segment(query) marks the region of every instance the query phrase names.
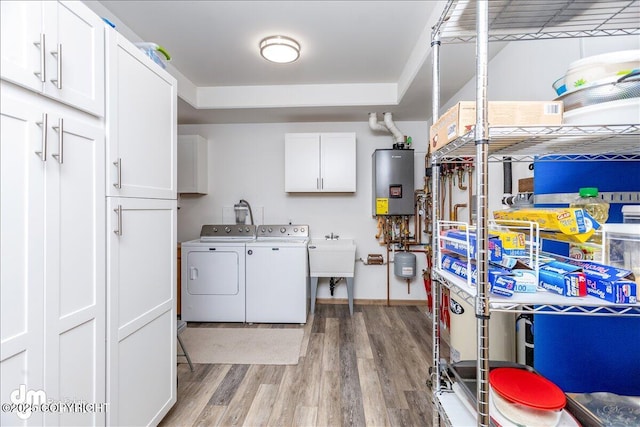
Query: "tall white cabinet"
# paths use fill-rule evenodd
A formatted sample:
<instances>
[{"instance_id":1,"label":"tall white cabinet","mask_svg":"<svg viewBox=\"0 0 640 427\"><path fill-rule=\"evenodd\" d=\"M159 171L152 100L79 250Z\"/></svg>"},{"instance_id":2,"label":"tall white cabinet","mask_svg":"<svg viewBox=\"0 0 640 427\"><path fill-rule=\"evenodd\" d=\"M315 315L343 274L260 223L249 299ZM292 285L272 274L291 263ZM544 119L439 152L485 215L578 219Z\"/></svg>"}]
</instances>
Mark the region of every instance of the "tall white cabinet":
<instances>
[{"instance_id":1,"label":"tall white cabinet","mask_svg":"<svg viewBox=\"0 0 640 427\"><path fill-rule=\"evenodd\" d=\"M9 404L21 388L36 399L96 403L97 411L32 413L0 412L0 425L157 425L176 401L176 330L175 297L177 235L176 230L176 156L176 81L134 46L109 27L83 3L70 1L1 2L0 154L1 172L0 402Z\"/></svg>"},{"instance_id":2,"label":"tall white cabinet","mask_svg":"<svg viewBox=\"0 0 640 427\"><path fill-rule=\"evenodd\" d=\"M175 79L162 69L116 31L108 30L107 35L107 127L108 131L106 192L107 196L107 398L110 404L106 422L111 425L140 425L157 424L176 401L176 309L175 304L177 244L176 218L177 210L177 87Z\"/></svg>"},{"instance_id":3,"label":"tall white cabinet","mask_svg":"<svg viewBox=\"0 0 640 427\"><path fill-rule=\"evenodd\" d=\"M1 336L0 375L2 380L0 401L11 402L10 394L22 386L27 390L44 390L47 399L58 401L72 399L95 403L105 402L105 176L105 135L103 123L104 77L104 23L82 4L74 2L1 2L2 39L1 125L2 190L0 332ZM2 411L1 425L105 425L105 412L79 413L60 412L21 414Z\"/></svg>"}]
</instances>

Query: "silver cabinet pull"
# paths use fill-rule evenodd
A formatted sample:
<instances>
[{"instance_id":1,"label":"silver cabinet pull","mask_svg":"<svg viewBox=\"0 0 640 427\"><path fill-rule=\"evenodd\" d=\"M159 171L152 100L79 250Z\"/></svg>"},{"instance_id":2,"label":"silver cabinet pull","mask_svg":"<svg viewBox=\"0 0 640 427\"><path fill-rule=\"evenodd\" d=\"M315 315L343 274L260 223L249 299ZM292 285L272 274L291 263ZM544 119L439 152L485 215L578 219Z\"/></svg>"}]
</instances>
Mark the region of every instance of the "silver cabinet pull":
<instances>
[{"instance_id":1,"label":"silver cabinet pull","mask_svg":"<svg viewBox=\"0 0 640 427\"><path fill-rule=\"evenodd\" d=\"M117 189L121 189L122 187L122 177L121 170L122 172L121 163L121 158L117 158L119 159L112 164L117 167L117 182L112 185Z\"/></svg>"},{"instance_id":2,"label":"silver cabinet pull","mask_svg":"<svg viewBox=\"0 0 640 427\"><path fill-rule=\"evenodd\" d=\"M317 181L316 184L316 188L319 189L320 189L320 178L317 178L316 181Z\"/></svg>"},{"instance_id":3,"label":"silver cabinet pull","mask_svg":"<svg viewBox=\"0 0 640 427\"><path fill-rule=\"evenodd\" d=\"M52 128L58 132L58 153L56 154L52 154L52 157L56 158L59 164L63 164L63 144L64 140L63 119L59 117L58 122L58 126L53 126Z\"/></svg>"},{"instance_id":4,"label":"silver cabinet pull","mask_svg":"<svg viewBox=\"0 0 640 427\"><path fill-rule=\"evenodd\" d=\"M45 53L45 34L41 32L39 42L37 41L33 44L40 49L40 70L33 73L38 77L43 84L46 80L45 75L45 60L46 62Z\"/></svg>"},{"instance_id":5,"label":"silver cabinet pull","mask_svg":"<svg viewBox=\"0 0 640 427\"><path fill-rule=\"evenodd\" d=\"M41 145L41 151L34 152L40 157L43 162L46 161L47 149L47 127L48 117L47 113L42 113L42 122L37 122L36 124L41 127L42 132Z\"/></svg>"},{"instance_id":6,"label":"silver cabinet pull","mask_svg":"<svg viewBox=\"0 0 640 427\"><path fill-rule=\"evenodd\" d=\"M117 209L113 209L117 216L117 229L113 231L117 236L122 236L122 205L118 205Z\"/></svg>"},{"instance_id":7,"label":"silver cabinet pull","mask_svg":"<svg viewBox=\"0 0 640 427\"><path fill-rule=\"evenodd\" d=\"M58 43L57 51L51 51L51 55L55 57L57 61L57 78L55 79L51 79L51 82L55 84L58 89L62 89L62 44Z\"/></svg>"},{"instance_id":8,"label":"silver cabinet pull","mask_svg":"<svg viewBox=\"0 0 640 427\"><path fill-rule=\"evenodd\" d=\"M323 178L321 178L320 182L321 184L320 189L323 189L324 187Z\"/></svg>"}]
</instances>

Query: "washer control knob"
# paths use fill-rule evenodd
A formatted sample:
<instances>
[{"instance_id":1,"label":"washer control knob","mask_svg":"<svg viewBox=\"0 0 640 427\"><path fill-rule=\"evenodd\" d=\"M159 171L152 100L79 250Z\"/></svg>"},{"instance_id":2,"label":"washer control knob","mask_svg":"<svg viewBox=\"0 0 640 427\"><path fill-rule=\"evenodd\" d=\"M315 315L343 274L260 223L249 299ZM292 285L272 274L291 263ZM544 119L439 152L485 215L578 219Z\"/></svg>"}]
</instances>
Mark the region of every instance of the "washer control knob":
<instances>
[{"instance_id":1,"label":"washer control knob","mask_svg":"<svg viewBox=\"0 0 640 427\"><path fill-rule=\"evenodd\" d=\"M217 233L218 231L217 227L214 227L213 230L214 233Z\"/></svg>"},{"instance_id":2,"label":"washer control knob","mask_svg":"<svg viewBox=\"0 0 640 427\"><path fill-rule=\"evenodd\" d=\"M287 228L284 227L280 228L280 232L283 233L287 232L286 231L286 229Z\"/></svg>"},{"instance_id":3,"label":"washer control knob","mask_svg":"<svg viewBox=\"0 0 640 427\"><path fill-rule=\"evenodd\" d=\"M231 229L230 227L225 227L225 229L224 229L226 233L230 233Z\"/></svg>"},{"instance_id":4,"label":"washer control knob","mask_svg":"<svg viewBox=\"0 0 640 427\"><path fill-rule=\"evenodd\" d=\"M267 232L266 231L266 230L263 226L261 229L262 234L263 233Z\"/></svg>"},{"instance_id":5,"label":"washer control knob","mask_svg":"<svg viewBox=\"0 0 640 427\"><path fill-rule=\"evenodd\" d=\"M273 230L270 226L268 229L269 234L270 232L271 234Z\"/></svg>"},{"instance_id":6,"label":"washer control knob","mask_svg":"<svg viewBox=\"0 0 640 427\"><path fill-rule=\"evenodd\" d=\"M294 228L293 232L294 231L296 234L298 232L298 228Z\"/></svg>"}]
</instances>

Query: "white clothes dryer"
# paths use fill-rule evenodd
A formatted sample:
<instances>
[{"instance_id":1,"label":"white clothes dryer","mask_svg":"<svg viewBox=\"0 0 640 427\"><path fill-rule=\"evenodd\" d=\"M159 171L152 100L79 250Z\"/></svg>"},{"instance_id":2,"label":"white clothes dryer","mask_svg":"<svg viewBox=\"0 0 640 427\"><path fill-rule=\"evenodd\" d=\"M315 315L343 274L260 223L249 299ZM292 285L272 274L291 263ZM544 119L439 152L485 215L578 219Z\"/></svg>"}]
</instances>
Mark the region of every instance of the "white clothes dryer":
<instances>
[{"instance_id":1,"label":"white clothes dryer","mask_svg":"<svg viewBox=\"0 0 640 427\"><path fill-rule=\"evenodd\" d=\"M256 225L203 225L200 239L182 243L182 262L181 319L185 321L208 322L245 322L245 297L246 293L245 278L245 261L246 243L255 240Z\"/></svg>"}]
</instances>

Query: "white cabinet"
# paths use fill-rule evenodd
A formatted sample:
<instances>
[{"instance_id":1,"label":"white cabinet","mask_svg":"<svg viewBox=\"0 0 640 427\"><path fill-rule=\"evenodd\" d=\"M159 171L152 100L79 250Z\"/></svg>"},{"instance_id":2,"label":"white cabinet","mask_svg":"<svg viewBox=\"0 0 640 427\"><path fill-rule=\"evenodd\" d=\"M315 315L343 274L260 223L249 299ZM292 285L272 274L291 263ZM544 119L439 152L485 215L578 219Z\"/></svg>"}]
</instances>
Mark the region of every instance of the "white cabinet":
<instances>
[{"instance_id":1,"label":"white cabinet","mask_svg":"<svg viewBox=\"0 0 640 427\"><path fill-rule=\"evenodd\" d=\"M96 403L105 403L105 303L104 130L100 121L2 81L2 112L1 135L2 157L2 333L2 402L10 402L9 393L24 383L28 390L44 390L48 399L59 401L73 399ZM28 419L35 424L68 425L104 425L105 413L56 413L34 414ZM15 414L2 412L2 425L15 424L18 420Z\"/></svg>"},{"instance_id":2,"label":"white cabinet","mask_svg":"<svg viewBox=\"0 0 640 427\"><path fill-rule=\"evenodd\" d=\"M285 192L356 192L356 138L355 133L290 133L285 135Z\"/></svg>"},{"instance_id":3,"label":"white cabinet","mask_svg":"<svg viewBox=\"0 0 640 427\"><path fill-rule=\"evenodd\" d=\"M108 29L107 34L107 124L109 139L107 146L107 195L117 197L137 197L167 199L175 199L177 195L176 153L177 115L177 87L175 79L131 43L114 30Z\"/></svg>"},{"instance_id":4,"label":"white cabinet","mask_svg":"<svg viewBox=\"0 0 640 427\"><path fill-rule=\"evenodd\" d=\"M104 30L106 24L85 5L80 2L56 1L33 2L29 1L0 1L1 15L1 68L2 78L97 116L104 116Z\"/></svg>"},{"instance_id":5,"label":"white cabinet","mask_svg":"<svg viewBox=\"0 0 640 427\"><path fill-rule=\"evenodd\" d=\"M107 34L107 126L108 131L106 168L107 218L107 379L106 390L109 407L106 420L109 425L157 425L176 401L176 270L177 232L176 228L177 198L177 85L175 79L114 30L108 29Z\"/></svg>"},{"instance_id":6,"label":"white cabinet","mask_svg":"<svg viewBox=\"0 0 640 427\"><path fill-rule=\"evenodd\" d=\"M157 425L176 400L176 316L175 311L176 267L176 200L168 200L107 197L108 267L108 298L109 302L108 319L108 348L109 374L107 388L110 403L107 424L116 426L123 425Z\"/></svg>"},{"instance_id":7,"label":"white cabinet","mask_svg":"<svg viewBox=\"0 0 640 427\"><path fill-rule=\"evenodd\" d=\"M208 141L199 135L178 135L178 158L177 177L178 193L185 193L208 194Z\"/></svg>"}]
</instances>

